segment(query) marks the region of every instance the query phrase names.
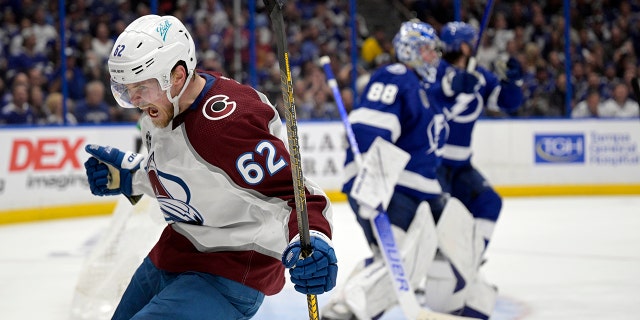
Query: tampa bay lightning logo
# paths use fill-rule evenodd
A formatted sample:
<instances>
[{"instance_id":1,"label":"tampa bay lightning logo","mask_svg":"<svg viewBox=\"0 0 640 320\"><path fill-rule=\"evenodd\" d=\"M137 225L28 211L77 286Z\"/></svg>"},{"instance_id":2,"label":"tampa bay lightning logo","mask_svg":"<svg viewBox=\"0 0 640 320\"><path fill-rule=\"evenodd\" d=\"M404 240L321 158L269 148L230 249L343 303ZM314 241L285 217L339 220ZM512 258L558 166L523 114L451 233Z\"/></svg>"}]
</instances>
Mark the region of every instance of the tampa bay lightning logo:
<instances>
[{"instance_id":1,"label":"tampa bay lightning logo","mask_svg":"<svg viewBox=\"0 0 640 320\"><path fill-rule=\"evenodd\" d=\"M449 128L448 124L445 119L445 116L441 114L438 114L433 117L432 121L428 124L427 129L427 135L429 147L426 154L434 153L438 156L441 156L443 151L442 149L447 138L449 133Z\"/></svg>"},{"instance_id":2,"label":"tampa bay lightning logo","mask_svg":"<svg viewBox=\"0 0 640 320\"><path fill-rule=\"evenodd\" d=\"M200 225L204 222L200 213L195 208L190 205L191 195L189 188L183 180L176 176L168 174L158 170L155 161L155 153L150 154L146 169L148 176L164 217L167 222L181 222Z\"/></svg>"},{"instance_id":3,"label":"tampa bay lightning logo","mask_svg":"<svg viewBox=\"0 0 640 320\"><path fill-rule=\"evenodd\" d=\"M206 100L203 107L202 112L205 117L210 120L219 120L224 118L228 116L234 112L236 108L236 101L229 101L229 97L225 95L215 95Z\"/></svg>"}]
</instances>

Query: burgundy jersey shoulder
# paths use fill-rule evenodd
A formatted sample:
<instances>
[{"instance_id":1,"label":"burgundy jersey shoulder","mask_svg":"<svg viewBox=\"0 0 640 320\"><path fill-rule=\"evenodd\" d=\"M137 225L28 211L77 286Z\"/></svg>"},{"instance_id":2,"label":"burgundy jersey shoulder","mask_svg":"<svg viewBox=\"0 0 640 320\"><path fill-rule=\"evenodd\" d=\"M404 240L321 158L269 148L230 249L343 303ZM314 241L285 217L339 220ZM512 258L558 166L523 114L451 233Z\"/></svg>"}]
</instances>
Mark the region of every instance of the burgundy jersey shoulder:
<instances>
[{"instance_id":1,"label":"burgundy jersey shoulder","mask_svg":"<svg viewBox=\"0 0 640 320\"><path fill-rule=\"evenodd\" d=\"M261 96L250 86L241 84L231 79L214 74L216 78L214 84L206 93L197 106L186 113L183 120L183 124L188 140L200 157L209 163L221 168L228 173L237 173L238 160L241 155L248 153L256 153L256 159L265 155L256 150L261 142L266 142L273 151L272 155L281 155L288 159L288 152L282 140L272 134L269 127L273 121L280 121L275 108L262 100ZM232 177L242 179L239 181L247 180L242 177Z\"/></svg>"}]
</instances>

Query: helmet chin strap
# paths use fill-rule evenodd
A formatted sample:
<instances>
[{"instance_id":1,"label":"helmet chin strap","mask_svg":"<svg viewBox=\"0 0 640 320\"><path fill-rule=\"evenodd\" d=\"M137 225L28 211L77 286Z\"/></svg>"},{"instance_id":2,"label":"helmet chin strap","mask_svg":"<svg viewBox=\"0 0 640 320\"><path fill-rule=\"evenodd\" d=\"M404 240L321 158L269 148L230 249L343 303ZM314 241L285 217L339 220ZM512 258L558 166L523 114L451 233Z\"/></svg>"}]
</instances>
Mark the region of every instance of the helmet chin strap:
<instances>
[{"instance_id":1,"label":"helmet chin strap","mask_svg":"<svg viewBox=\"0 0 640 320\"><path fill-rule=\"evenodd\" d=\"M182 88L180 92L174 97L171 97L170 89L166 90L166 94L169 101L172 103L174 111L173 120L179 113L179 100L183 93L184 93L190 82L194 71L190 70L186 79L185 83Z\"/></svg>"}]
</instances>

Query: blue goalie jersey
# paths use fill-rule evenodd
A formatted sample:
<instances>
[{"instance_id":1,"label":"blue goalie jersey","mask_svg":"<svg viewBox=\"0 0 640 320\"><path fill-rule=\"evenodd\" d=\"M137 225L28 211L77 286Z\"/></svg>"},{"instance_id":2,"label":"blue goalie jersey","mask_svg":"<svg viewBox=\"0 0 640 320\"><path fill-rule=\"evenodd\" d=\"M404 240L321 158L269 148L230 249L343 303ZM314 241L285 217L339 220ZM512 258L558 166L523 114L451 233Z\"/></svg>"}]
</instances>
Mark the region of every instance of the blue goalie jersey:
<instances>
[{"instance_id":1,"label":"blue goalie jersey","mask_svg":"<svg viewBox=\"0 0 640 320\"><path fill-rule=\"evenodd\" d=\"M458 72L446 62L441 60L438 70L437 81L427 90L432 103L441 107L450 129L450 133L443 148L442 157L442 163L447 166L462 166L470 164L472 154L471 145L472 134L476 121L483 113L484 109L512 111L519 107L523 98L520 88L513 84L503 82L494 74L485 68L477 67L476 72L479 79L479 88L475 94L460 93L455 95L450 84L444 77L452 78L452 72Z\"/></svg>"},{"instance_id":2,"label":"blue goalie jersey","mask_svg":"<svg viewBox=\"0 0 640 320\"><path fill-rule=\"evenodd\" d=\"M376 137L380 137L392 143L410 154L411 158L401 175L396 186L396 191L408 194L419 199L432 199L442 192L436 177L436 170L440 163L440 152L448 133L447 125L440 108L430 102L424 84L417 74L402 64L397 63L379 69L373 73L363 93L360 104L351 111L349 118L360 150L364 155ZM357 170L353 154L348 148L345 163L345 181L342 191L349 195Z\"/></svg>"}]
</instances>

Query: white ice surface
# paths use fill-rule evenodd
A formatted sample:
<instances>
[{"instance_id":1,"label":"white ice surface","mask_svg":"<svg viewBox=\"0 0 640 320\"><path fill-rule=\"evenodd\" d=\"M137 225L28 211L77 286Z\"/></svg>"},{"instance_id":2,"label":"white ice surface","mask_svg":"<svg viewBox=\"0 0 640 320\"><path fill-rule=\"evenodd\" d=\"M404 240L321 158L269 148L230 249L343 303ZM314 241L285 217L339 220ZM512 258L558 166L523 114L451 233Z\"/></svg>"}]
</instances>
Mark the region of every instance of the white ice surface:
<instances>
[{"instance_id":1,"label":"white ice surface","mask_svg":"<svg viewBox=\"0 0 640 320\"><path fill-rule=\"evenodd\" d=\"M493 320L521 319L532 320L636 320L640 318L640 196L621 196L617 197L583 197L507 198L488 253L488 261L484 267L487 278L498 286L500 294ZM67 320L78 273L88 251L109 222L107 216L0 226L0 320ZM356 262L368 255L368 249L353 216L346 203L335 203L334 222L334 242L340 265L339 282L343 281ZM255 319L307 319L306 296L296 293L288 283L280 294L267 298ZM384 315L383 319L402 319L402 315L397 308ZM317 297L321 307L328 297L326 294Z\"/></svg>"}]
</instances>

